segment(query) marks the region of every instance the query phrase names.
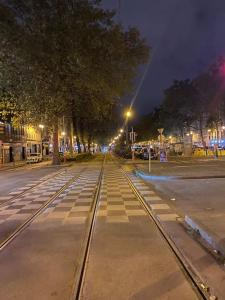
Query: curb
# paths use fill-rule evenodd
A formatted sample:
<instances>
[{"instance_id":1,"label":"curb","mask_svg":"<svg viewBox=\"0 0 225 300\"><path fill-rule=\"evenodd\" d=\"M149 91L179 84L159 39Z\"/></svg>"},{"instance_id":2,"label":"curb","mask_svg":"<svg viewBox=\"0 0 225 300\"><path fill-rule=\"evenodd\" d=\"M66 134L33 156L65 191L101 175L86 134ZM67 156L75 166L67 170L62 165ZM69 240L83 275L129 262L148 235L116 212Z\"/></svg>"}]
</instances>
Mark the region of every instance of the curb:
<instances>
[{"instance_id":1,"label":"curb","mask_svg":"<svg viewBox=\"0 0 225 300\"><path fill-rule=\"evenodd\" d=\"M184 226L196 234L199 241L205 247L211 252L213 256L215 256L217 260L219 260L224 263L225 263L225 244L221 246L221 242L218 237L217 237L207 229L203 227L205 226L204 225L197 223L194 219L187 215L185 215L184 222Z\"/></svg>"}]
</instances>

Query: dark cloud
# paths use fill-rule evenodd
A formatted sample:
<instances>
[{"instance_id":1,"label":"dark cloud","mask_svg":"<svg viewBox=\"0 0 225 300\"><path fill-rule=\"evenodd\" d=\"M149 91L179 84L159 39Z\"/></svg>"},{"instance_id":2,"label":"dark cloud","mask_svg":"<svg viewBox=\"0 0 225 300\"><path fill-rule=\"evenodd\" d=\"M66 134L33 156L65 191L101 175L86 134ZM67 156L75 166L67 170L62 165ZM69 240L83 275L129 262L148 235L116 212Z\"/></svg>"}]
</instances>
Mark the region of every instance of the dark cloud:
<instances>
[{"instance_id":1,"label":"dark cloud","mask_svg":"<svg viewBox=\"0 0 225 300\"><path fill-rule=\"evenodd\" d=\"M181 79L193 77L203 70L219 56L225 54L225 40L224 36L225 20L225 0L125 0L121 0L121 7L120 16L122 23L126 26L137 26L141 32L153 49L153 55L151 64L142 88L137 99L135 106L141 113L145 113L161 103L163 96L163 90L171 83L173 79ZM108 8L118 9L118 0L103 0L103 5Z\"/></svg>"}]
</instances>

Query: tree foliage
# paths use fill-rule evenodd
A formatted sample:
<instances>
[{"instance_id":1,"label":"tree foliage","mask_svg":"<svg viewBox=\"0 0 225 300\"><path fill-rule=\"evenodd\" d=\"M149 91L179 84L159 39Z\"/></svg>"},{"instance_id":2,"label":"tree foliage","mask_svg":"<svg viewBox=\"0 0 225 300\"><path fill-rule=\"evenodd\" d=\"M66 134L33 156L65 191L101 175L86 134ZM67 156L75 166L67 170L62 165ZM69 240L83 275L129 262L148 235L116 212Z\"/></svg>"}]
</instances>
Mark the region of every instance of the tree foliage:
<instances>
[{"instance_id":1,"label":"tree foliage","mask_svg":"<svg viewBox=\"0 0 225 300\"><path fill-rule=\"evenodd\" d=\"M0 96L2 105L4 106L4 99L9 100L15 105L14 109L24 122L44 122L58 132L58 120L63 116L71 117L79 130L85 132L85 137L93 138L102 133L102 127L110 117L119 97L123 96L132 87L132 81L135 76L138 65L146 62L149 54L149 49L136 28L131 28L126 31L113 20L114 12L102 9L99 1L89 0L72 0L68 1L48 0L39 1L33 0L11 0L7 1L0 0L0 34L1 40L0 63ZM56 147L57 149L57 136L55 136Z\"/></svg>"}]
</instances>

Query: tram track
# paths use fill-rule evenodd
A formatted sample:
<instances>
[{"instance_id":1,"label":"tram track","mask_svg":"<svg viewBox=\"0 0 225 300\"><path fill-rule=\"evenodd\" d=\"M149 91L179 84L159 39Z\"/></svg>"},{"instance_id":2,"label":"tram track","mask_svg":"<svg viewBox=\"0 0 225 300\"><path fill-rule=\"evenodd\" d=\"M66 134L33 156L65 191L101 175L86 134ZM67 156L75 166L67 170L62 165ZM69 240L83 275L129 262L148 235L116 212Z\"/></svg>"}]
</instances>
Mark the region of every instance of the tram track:
<instances>
[{"instance_id":1,"label":"tram track","mask_svg":"<svg viewBox=\"0 0 225 300\"><path fill-rule=\"evenodd\" d=\"M165 231L160 223L156 218L138 190L135 186L127 173L120 164L113 159L113 163L119 167L129 186L142 206L145 211L161 234L166 243L171 251L175 257L182 271L189 282L195 291L199 299L212 299L208 293L208 291L200 278L197 276L188 263L184 258L174 243ZM99 177L95 195L93 205L89 219L89 223L86 237L85 238L83 244L81 257L79 265L76 271L75 278L72 295L71 294L70 300L80 300L82 297L82 289L84 284L87 265L88 260L92 241L94 232L95 224L100 196L102 182L104 174L104 170L105 158Z\"/></svg>"},{"instance_id":2,"label":"tram track","mask_svg":"<svg viewBox=\"0 0 225 300\"><path fill-rule=\"evenodd\" d=\"M106 157L105 155L102 164L101 169L96 186L95 193L93 198L94 198L90 212L88 225L87 226L86 235L85 235L81 249L80 257L78 266L75 273L75 277L72 292L70 299L71 300L76 300L80 299L80 294L82 289L83 283L85 277L87 262L89 254L91 243L92 238L93 236L94 228L96 217L98 204L100 199L100 194L103 176L105 163L106 163Z\"/></svg>"},{"instance_id":3,"label":"tram track","mask_svg":"<svg viewBox=\"0 0 225 300\"><path fill-rule=\"evenodd\" d=\"M163 227L158 219L157 219L147 203L130 178L129 174L125 171L121 163L122 162L115 162L115 159L113 158L114 163L118 165L127 181L130 187L137 198L147 213L151 220L152 220L156 227L159 231L169 247L176 258L183 271L184 274L196 291L200 299L210 300L213 299L218 299L216 298L212 298L209 294L209 290L207 286L200 277L201 276L197 275L190 264L184 257L173 241L167 233Z\"/></svg>"},{"instance_id":4,"label":"tram track","mask_svg":"<svg viewBox=\"0 0 225 300\"><path fill-rule=\"evenodd\" d=\"M78 180L83 173L86 168L83 168L79 173L74 176L69 180L56 192L51 196L49 198L46 202L42 205L29 217L21 224L10 233L4 240L0 242L0 252L4 250L9 244L27 228L36 218L48 208L50 204L62 194L67 188Z\"/></svg>"},{"instance_id":5,"label":"tram track","mask_svg":"<svg viewBox=\"0 0 225 300\"><path fill-rule=\"evenodd\" d=\"M38 187L44 184L45 183L50 181L60 175L68 171L65 169L63 170L61 170L55 173L51 176L36 184L32 186L27 188L27 189L16 195L6 200L1 202L0 204L0 208L7 204L8 203L16 200L22 196L27 195L25 194L34 190ZM46 177L48 176L43 176Z\"/></svg>"},{"instance_id":6,"label":"tram track","mask_svg":"<svg viewBox=\"0 0 225 300\"><path fill-rule=\"evenodd\" d=\"M158 220L154 215L150 208L146 202L143 197L133 183L129 176L126 172L122 167L120 167L129 185L136 197L139 201L156 227L159 231L169 247L175 256L181 268L189 281L196 291L200 299L210 299L210 296L208 294L208 290L206 286L198 276L197 276L192 268L192 266L188 263L174 243L162 226Z\"/></svg>"}]
</instances>

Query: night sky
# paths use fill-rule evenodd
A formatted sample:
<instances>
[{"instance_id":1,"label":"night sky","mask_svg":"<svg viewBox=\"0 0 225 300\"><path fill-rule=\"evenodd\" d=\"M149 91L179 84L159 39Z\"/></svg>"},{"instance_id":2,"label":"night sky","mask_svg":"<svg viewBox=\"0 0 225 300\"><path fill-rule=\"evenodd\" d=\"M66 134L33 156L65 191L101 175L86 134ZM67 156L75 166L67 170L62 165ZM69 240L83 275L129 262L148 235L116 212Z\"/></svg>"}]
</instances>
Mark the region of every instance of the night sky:
<instances>
[{"instance_id":1,"label":"night sky","mask_svg":"<svg viewBox=\"0 0 225 300\"><path fill-rule=\"evenodd\" d=\"M135 104L135 108L139 114L143 114L147 113L160 104L163 98L163 90L169 86L174 79L181 79L192 78L202 71L218 57L225 54L225 0L121 0L120 19L124 26L137 26L147 41L149 45L153 48L152 59L148 72ZM118 8L118 0L103 0L102 3L106 8L114 9Z\"/></svg>"}]
</instances>

